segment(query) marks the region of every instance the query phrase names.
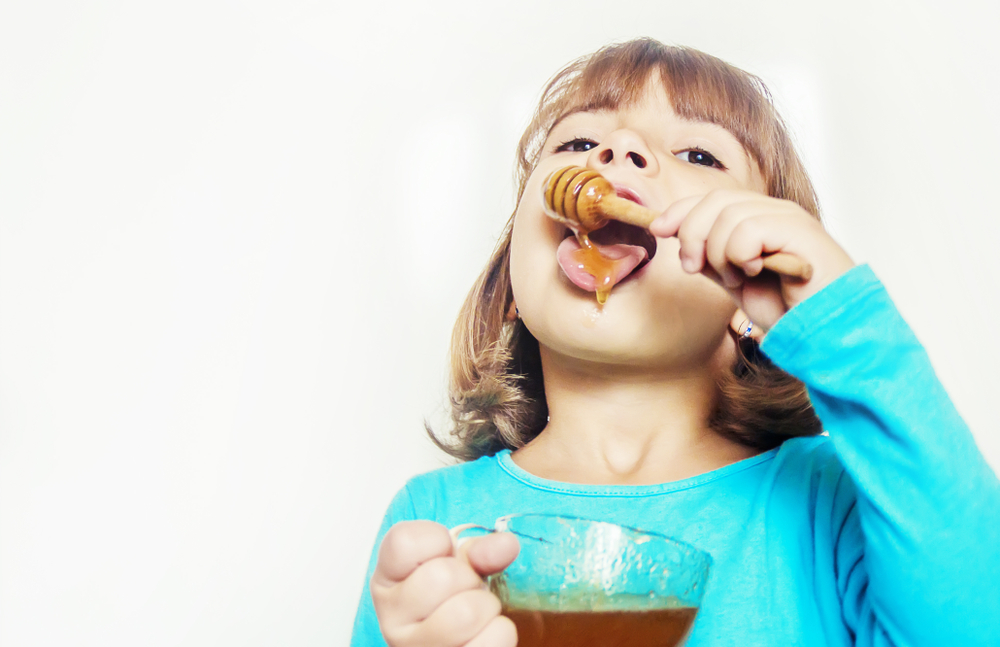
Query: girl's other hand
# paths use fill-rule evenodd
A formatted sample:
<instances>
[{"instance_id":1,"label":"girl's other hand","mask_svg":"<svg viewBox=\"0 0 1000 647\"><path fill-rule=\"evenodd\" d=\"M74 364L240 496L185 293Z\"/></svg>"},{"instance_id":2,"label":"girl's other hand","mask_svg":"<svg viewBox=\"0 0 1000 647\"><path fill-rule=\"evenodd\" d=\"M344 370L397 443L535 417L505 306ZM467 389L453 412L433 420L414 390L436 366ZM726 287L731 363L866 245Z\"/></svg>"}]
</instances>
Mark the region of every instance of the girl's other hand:
<instances>
[{"instance_id":1,"label":"girl's other hand","mask_svg":"<svg viewBox=\"0 0 1000 647\"><path fill-rule=\"evenodd\" d=\"M514 560L520 549L516 538L508 533L498 533L467 540L455 551L448 528L428 520L396 523L386 534L380 548L376 568L370 584L372 598L383 636L390 647L515 647L517 640L515 627L509 619L500 614L500 600L486 588L482 577L501 571Z\"/></svg>"},{"instance_id":2,"label":"girl's other hand","mask_svg":"<svg viewBox=\"0 0 1000 647\"><path fill-rule=\"evenodd\" d=\"M704 274L724 287L753 322L765 330L770 329L785 312L821 289L852 267L854 263L816 219L794 202L770 197L751 191L715 190L706 195L684 198L671 205L649 228L658 237L677 237L680 243L680 259L685 272ZM791 253L813 267L811 280L804 281L763 271L763 257L778 252Z\"/></svg>"}]
</instances>

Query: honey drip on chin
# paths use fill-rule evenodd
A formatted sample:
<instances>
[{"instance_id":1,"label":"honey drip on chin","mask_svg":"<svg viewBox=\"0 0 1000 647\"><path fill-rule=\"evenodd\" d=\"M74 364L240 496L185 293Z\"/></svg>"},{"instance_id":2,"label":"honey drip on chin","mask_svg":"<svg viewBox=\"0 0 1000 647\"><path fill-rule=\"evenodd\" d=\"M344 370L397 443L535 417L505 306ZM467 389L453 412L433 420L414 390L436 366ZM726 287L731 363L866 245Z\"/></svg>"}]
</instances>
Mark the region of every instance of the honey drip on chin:
<instances>
[{"instance_id":1,"label":"honey drip on chin","mask_svg":"<svg viewBox=\"0 0 1000 647\"><path fill-rule=\"evenodd\" d=\"M616 282L615 278L620 261L609 258L601 253L600 249L590 241L586 233L578 232L576 236L581 248L572 252L572 257L579 267L594 277L596 284L596 297L599 304L605 304L610 293Z\"/></svg>"}]
</instances>

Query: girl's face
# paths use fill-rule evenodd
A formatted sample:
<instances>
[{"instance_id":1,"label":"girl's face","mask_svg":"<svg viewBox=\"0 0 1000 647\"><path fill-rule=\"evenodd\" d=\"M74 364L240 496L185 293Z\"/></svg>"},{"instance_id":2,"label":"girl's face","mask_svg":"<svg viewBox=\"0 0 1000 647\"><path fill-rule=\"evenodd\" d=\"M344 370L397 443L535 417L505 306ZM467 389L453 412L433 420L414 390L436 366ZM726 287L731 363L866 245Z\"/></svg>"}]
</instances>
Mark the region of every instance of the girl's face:
<instances>
[{"instance_id":1,"label":"girl's face","mask_svg":"<svg viewBox=\"0 0 1000 647\"><path fill-rule=\"evenodd\" d=\"M714 189L747 189L764 193L764 182L756 165L733 135L715 124L685 120L676 115L658 77L651 78L642 99L633 106L619 110L569 113L553 127L516 211L511 248L511 281L521 318L543 348L543 352L606 364L672 368L688 363L702 364L721 349L735 306L726 291L704 276L687 274L680 268L677 239L656 239L652 260L636 269L613 289L605 306L598 306L594 294L572 284L557 262L556 249L570 231L543 213L542 185L552 171L572 164L595 169L614 184L620 195L634 199L658 213L680 198L706 194Z\"/></svg>"}]
</instances>

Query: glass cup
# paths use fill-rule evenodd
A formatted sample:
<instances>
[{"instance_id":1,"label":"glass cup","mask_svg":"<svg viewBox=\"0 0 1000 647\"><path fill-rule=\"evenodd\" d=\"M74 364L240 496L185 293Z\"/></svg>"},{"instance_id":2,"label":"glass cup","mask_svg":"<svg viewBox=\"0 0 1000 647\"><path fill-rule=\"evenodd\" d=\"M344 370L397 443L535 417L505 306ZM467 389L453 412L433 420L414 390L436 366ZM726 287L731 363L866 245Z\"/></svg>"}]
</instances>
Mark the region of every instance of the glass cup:
<instances>
[{"instance_id":1,"label":"glass cup","mask_svg":"<svg viewBox=\"0 0 1000 647\"><path fill-rule=\"evenodd\" d=\"M632 647L672 647L682 644L689 632L701 602L712 561L707 553L665 536L603 522L554 515L516 514L497 519L494 530L510 532L518 537L521 548L517 559L502 572L488 578L489 587L502 601L503 611L517 626L519 647L605 647L616 644Z\"/></svg>"}]
</instances>

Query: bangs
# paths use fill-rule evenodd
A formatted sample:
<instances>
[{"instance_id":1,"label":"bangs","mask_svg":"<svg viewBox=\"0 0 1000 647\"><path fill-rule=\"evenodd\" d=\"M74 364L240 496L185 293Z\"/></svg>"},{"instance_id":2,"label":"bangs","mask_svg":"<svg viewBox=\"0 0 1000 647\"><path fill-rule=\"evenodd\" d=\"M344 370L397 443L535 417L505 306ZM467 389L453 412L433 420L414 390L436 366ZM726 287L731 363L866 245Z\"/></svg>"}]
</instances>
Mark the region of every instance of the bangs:
<instances>
[{"instance_id":1,"label":"bangs","mask_svg":"<svg viewBox=\"0 0 1000 647\"><path fill-rule=\"evenodd\" d=\"M681 47L668 46L651 39L638 39L624 44L606 47L592 55L576 60L554 77L545 90L534 118L520 143L518 160L519 200L523 186L538 160L545 140L553 127L563 118L575 112L626 109L640 101L651 77L660 79L676 114L686 120L707 122L722 127L733 135L760 169L770 196L786 197L782 179L782 161L789 153L784 126L773 107L769 93L760 79L703 52Z\"/></svg>"},{"instance_id":2,"label":"bangs","mask_svg":"<svg viewBox=\"0 0 1000 647\"><path fill-rule=\"evenodd\" d=\"M678 115L688 120L708 122L719 126L730 132L757 163L762 168L774 154L775 126L781 122L773 107L769 93L761 80L718 59L697 51L675 48L664 57L660 67L661 75L673 108Z\"/></svg>"},{"instance_id":3,"label":"bangs","mask_svg":"<svg viewBox=\"0 0 1000 647\"><path fill-rule=\"evenodd\" d=\"M556 103L562 104L560 118L575 112L605 110L613 110L630 107L640 100L652 72L662 67L661 58L653 48L628 47L620 50L606 49L600 51L587 61L587 65L574 78L570 78Z\"/></svg>"}]
</instances>

